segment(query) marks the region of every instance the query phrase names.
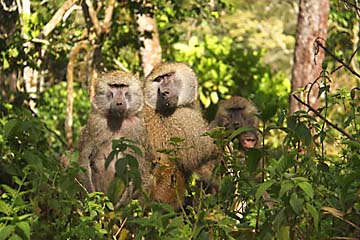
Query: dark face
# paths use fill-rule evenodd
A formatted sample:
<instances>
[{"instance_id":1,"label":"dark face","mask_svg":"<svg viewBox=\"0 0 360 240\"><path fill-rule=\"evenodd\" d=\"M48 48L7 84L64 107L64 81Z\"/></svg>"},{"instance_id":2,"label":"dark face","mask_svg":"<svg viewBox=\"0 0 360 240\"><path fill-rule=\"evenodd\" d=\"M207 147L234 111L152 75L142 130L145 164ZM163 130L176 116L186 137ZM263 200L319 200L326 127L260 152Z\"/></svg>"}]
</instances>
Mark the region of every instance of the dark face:
<instances>
[{"instance_id":1,"label":"dark face","mask_svg":"<svg viewBox=\"0 0 360 240\"><path fill-rule=\"evenodd\" d=\"M130 98L129 90L129 86L125 84L119 84L113 83L115 84L108 84L108 90L106 93L106 97L109 102L110 102L110 106L109 111L110 115L119 117L123 116L126 112L129 106L128 105Z\"/></svg>"},{"instance_id":2,"label":"dark face","mask_svg":"<svg viewBox=\"0 0 360 240\"><path fill-rule=\"evenodd\" d=\"M247 126L246 125L244 117L244 108L240 107L232 107L234 108L229 108L227 109L228 121L224 127L229 130L235 130L241 127Z\"/></svg>"},{"instance_id":3,"label":"dark face","mask_svg":"<svg viewBox=\"0 0 360 240\"><path fill-rule=\"evenodd\" d=\"M252 125L249 120L249 116L246 115L244 110L245 108L241 106L235 106L237 107L232 107L227 109L227 120L224 127L229 130L235 130L239 128L244 127L252 126ZM256 146L258 139L257 135L255 131L249 131L241 133L238 137L238 139L241 144L242 149L248 149L253 148Z\"/></svg>"},{"instance_id":4,"label":"dark face","mask_svg":"<svg viewBox=\"0 0 360 240\"><path fill-rule=\"evenodd\" d=\"M176 108L178 104L179 95L179 91L181 86L181 80L177 79L174 72L172 72L159 76L152 81L158 84L157 92L157 96L156 107L157 111L163 114L164 115L170 114L175 111Z\"/></svg>"}]
</instances>

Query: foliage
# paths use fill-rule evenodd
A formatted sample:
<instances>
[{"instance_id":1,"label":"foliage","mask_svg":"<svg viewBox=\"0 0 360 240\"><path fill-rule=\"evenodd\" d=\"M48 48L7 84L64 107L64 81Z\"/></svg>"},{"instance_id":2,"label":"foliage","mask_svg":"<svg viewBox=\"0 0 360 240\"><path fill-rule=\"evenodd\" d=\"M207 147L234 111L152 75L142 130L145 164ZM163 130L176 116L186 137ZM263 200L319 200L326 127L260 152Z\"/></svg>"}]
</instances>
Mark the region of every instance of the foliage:
<instances>
[{"instance_id":1,"label":"foliage","mask_svg":"<svg viewBox=\"0 0 360 240\"><path fill-rule=\"evenodd\" d=\"M42 93L37 102L38 115L44 122L48 128L52 129L55 133L47 133L47 138L51 145L54 151L60 153L65 150L65 146L59 140L60 137L64 142L65 136L65 132L64 128L65 124L66 106L66 101L67 95L65 82L62 82L51 87ZM81 127L85 125L90 108L90 104L88 94L86 89L82 88L80 84L76 83L74 85L74 110L73 116L74 140L78 139Z\"/></svg>"},{"instance_id":2,"label":"foliage","mask_svg":"<svg viewBox=\"0 0 360 240\"><path fill-rule=\"evenodd\" d=\"M280 72L274 75L271 71L262 64L261 59L263 55L263 51L259 51L237 47L238 43L227 37L220 38L216 36L206 35L202 42L196 37L192 37L188 43L178 43L174 45L174 53L176 61L185 61L189 63L197 74L200 86L199 93L199 98L204 107L213 109L219 100L228 98L234 95L239 95L253 99L257 106L263 111L264 104L276 99L282 108L286 108L287 104L287 97L290 87L289 83L284 74ZM213 115L208 117L212 119Z\"/></svg>"},{"instance_id":3,"label":"foliage","mask_svg":"<svg viewBox=\"0 0 360 240\"><path fill-rule=\"evenodd\" d=\"M116 160L119 180L114 186L114 194L108 197L101 193L87 193L75 178L83 170L77 165L77 152L64 154L64 130L66 93L64 80L69 53L74 44L83 39L85 20L75 7L46 39L39 39L39 33L64 1L31 1L32 16L21 15L11 34L5 39L1 38L0 59L1 72L4 76L0 110L0 239L124 239L128 238L171 239L300 239L360 238L360 133L360 92L356 76L331 72L340 64L328 56L319 84L319 95L322 105L316 113L301 111L288 116L286 109L289 85L286 69L265 65L271 62L267 58L282 47L287 51L292 47L294 29L286 29L279 20L266 18L272 9L282 12L283 6L259 1L256 6L257 15L251 12L252 1L239 1L242 6L249 6L246 10L235 9L232 15L226 10L233 10L227 1L217 1L213 6L207 1L170 1L154 1L154 12L158 25L165 60L185 61L196 71L200 85L199 96L208 118L212 119L218 101L237 94L250 98L259 109L261 147L247 151L243 156L239 151L235 136L247 129L241 129L231 133L218 129L208 133L222 149L234 138L233 151L223 153L223 160L214 172L213 178L219 180L218 193L210 195L208 186L198 184L196 175L192 177L188 187L186 205L178 211L165 204L135 200L115 210L114 203L130 180L140 186L137 158L130 154L119 160L116 156L128 148L139 154L133 143L121 139L114 141L113 152L106 163ZM105 37L101 50L101 66L106 70L120 68L114 63L115 59L133 72L140 72L139 43L132 13L139 6L133 1L117 1L110 33ZM354 52L355 29L358 18L349 6L332 0L330 37L326 45L340 57L349 60L351 56L358 57ZM27 65L41 71L45 89L40 93L32 93L33 100L25 93L8 94L11 73L20 73ZM85 60L76 65L79 73L75 78L74 121L74 141L85 123L90 106L85 83L86 76L81 70L86 63L86 57L80 55ZM180 139L174 138L173 143L175 151L163 152L175 158ZM267 24L276 35L267 35L257 29ZM235 36L237 27L232 24L242 24L244 36ZM61 165L61 156L68 160L68 166ZM31 101L37 102L35 111L29 108ZM232 22L240 12L242 21ZM100 10L102 6L98 1L92 1ZM273 45L272 38L282 40ZM224 15L229 14L233 19L225 19ZM24 87L21 77L18 86ZM103 9L99 15L104 16Z\"/></svg>"}]
</instances>

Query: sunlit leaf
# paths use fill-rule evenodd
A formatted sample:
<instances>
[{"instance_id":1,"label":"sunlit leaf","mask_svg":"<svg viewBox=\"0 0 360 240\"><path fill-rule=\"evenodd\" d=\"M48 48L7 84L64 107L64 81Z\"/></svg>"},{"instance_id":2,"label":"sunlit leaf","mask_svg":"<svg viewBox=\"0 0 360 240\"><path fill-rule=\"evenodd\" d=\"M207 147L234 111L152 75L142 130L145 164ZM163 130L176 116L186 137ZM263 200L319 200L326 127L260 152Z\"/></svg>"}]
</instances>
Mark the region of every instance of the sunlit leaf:
<instances>
[{"instance_id":1,"label":"sunlit leaf","mask_svg":"<svg viewBox=\"0 0 360 240\"><path fill-rule=\"evenodd\" d=\"M28 222L22 221L24 222L20 222L16 223L16 227L19 232L21 233L22 239L30 239L30 226Z\"/></svg>"},{"instance_id":2,"label":"sunlit leaf","mask_svg":"<svg viewBox=\"0 0 360 240\"><path fill-rule=\"evenodd\" d=\"M211 92L210 96L211 100L214 104L217 104L219 100L219 98L217 92Z\"/></svg>"},{"instance_id":3,"label":"sunlit leaf","mask_svg":"<svg viewBox=\"0 0 360 240\"><path fill-rule=\"evenodd\" d=\"M0 240L7 240L10 235L14 233L15 229L15 226L13 225L10 225L6 226L0 230Z\"/></svg>"},{"instance_id":4,"label":"sunlit leaf","mask_svg":"<svg viewBox=\"0 0 360 240\"><path fill-rule=\"evenodd\" d=\"M0 212L5 214L8 215L9 215L10 211L11 213L11 209L10 205L9 205L5 202L0 200Z\"/></svg>"},{"instance_id":5,"label":"sunlit leaf","mask_svg":"<svg viewBox=\"0 0 360 240\"><path fill-rule=\"evenodd\" d=\"M313 198L314 196L314 191L310 183L306 182L300 182L296 184L305 192L305 193L308 197Z\"/></svg>"}]
</instances>

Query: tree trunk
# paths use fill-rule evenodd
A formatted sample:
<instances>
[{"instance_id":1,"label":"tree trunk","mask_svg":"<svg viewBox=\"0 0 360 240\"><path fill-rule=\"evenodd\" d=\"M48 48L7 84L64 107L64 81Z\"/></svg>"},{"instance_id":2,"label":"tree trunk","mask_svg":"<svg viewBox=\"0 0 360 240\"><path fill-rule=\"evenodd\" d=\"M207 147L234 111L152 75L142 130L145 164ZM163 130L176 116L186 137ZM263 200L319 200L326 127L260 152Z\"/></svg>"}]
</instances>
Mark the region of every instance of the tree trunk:
<instances>
[{"instance_id":1,"label":"tree trunk","mask_svg":"<svg viewBox=\"0 0 360 240\"><path fill-rule=\"evenodd\" d=\"M143 11L138 11L140 10L135 11L135 15L136 21L138 25L139 39L142 45L140 49L141 59L144 76L147 76L151 71L155 65L161 63L161 48L159 39L159 35L157 30L156 21L152 12L153 10L153 6L151 2L145 0L142 4Z\"/></svg>"},{"instance_id":2,"label":"tree trunk","mask_svg":"<svg viewBox=\"0 0 360 240\"><path fill-rule=\"evenodd\" d=\"M324 52L320 50L320 51L316 56L314 45L315 40L318 38L326 39L327 29L327 24L329 9L329 0L299 0L299 7L298 20L296 34L296 40L294 58L294 64L292 70L291 91L293 92L303 88L309 89L309 84L313 83L320 75L322 70L322 63L324 59ZM300 97L308 97L309 103L313 108L317 109L318 105L318 87L314 86L308 94L310 96L300 96L301 94L297 93L296 95ZM303 108L303 106L293 98L290 95L290 113L292 113Z\"/></svg>"}]
</instances>

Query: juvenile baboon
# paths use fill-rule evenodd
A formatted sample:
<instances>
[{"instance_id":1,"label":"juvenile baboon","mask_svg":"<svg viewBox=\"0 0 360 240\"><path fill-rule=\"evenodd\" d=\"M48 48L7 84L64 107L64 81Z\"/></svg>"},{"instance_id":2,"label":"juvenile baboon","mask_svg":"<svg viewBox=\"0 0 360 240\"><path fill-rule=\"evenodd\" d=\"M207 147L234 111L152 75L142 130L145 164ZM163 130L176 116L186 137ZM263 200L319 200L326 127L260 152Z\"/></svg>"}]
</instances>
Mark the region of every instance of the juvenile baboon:
<instances>
[{"instance_id":1,"label":"juvenile baboon","mask_svg":"<svg viewBox=\"0 0 360 240\"><path fill-rule=\"evenodd\" d=\"M210 158L215 148L211 138L202 134L208 130L207 124L203 118L201 113L198 109L197 96L198 83L195 74L190 67L183 63L175 62L171 63L164 63L156 66L146 78L144 92L145 99L144 116L150 142L153 150L173 148L168 142L172 137L176 137L184 139L183 148L176 151L179 159L175 162L161 156L161 164L155 164L154 173L159 172L167 165L165 174L154 174L155 182L158 186L158 189L165 189L162 196L156 192L152 194L156 200L164 202L171 203L175 201L172 196L177 195L172 192L176 188L182 202L185 189L185 184L180 184L188 178L192 173L196 169ZM174 183L177 184L174 189Z\"/></svg>"},{"instance_id":2,"label":"juvenile baboon","mask_svg":"<svg viewBox=\"0 0 360 240\"><path fill-rule=\"evenodd\" d=\"M239 96L234 96L229 99L223 100L219 103L218 110L215 117L214 121L211 123L211 127L219 126L224 127L228 130L235 130L242 127L258 127L258 120L256 116L257 110L255 106L251 102L244 98ZM244 151L247 149L256 147L258 143L258 135L256 130L252 130L241 133L238 138L240 145L240 150Z\"/></svg>"},{"instance_id":3,"label":"juvenile baboon","mask_svg":"<svg viewBox=\"0 0 360 240\"><path fill-rule=\"evenodd\" d=\"M258 121L255 115L257 111L256 107L252 103L246 99L238 96L234 96L229 99L223 100L219 103L215 118L210 124L210 128L212 129L216 127L223 127L227 130L236 130L242 127L257 127ZM202 165L202 166L197 169L196 173L199 177L199 181L204 183L208 185L210 192L214 194L218 188L218 182L213 176L215 168L219 162L218 160L214 160ZM256 147L258 142L258 136L256 130L252 130L241 133L237 138L239 142L240 152L243 153L248 149ZM232 151L232 143L230 146L226 146L224 150L224 154L227 154Z\"/></svg>"},{"instance_id":4,"label":"juvenile baboon","mask_svg":"<svg viewBox=\"0 0 360 240\"><path fill-rule=\"evenodd\" d=\"M79 161L81 166L85 168L86 173L79 175L79 180L89 192L99 191L107 193L110 183L114 180L115 172L115 158L111 163L106 170L105 165L105 161L107 157L112 150L112 140L125 137L138 143L140 148L146 153L147 149L147 140L143 117L141 111L143 107L143 96L141 82L137 77L129 73L118 71L102 74L97 80L95 91L95 96L92 102L92 107L86 125L81 133L79 141ZM136 155L138 160L140 173L144 184L148 184L150 181L149 177L150 169L147 162L143 157ZM133 187L130 185L122 195L120 202L121 204L133 197ZM127 149L124 153L129 153Z\"/></svg>"}]
</instances>

